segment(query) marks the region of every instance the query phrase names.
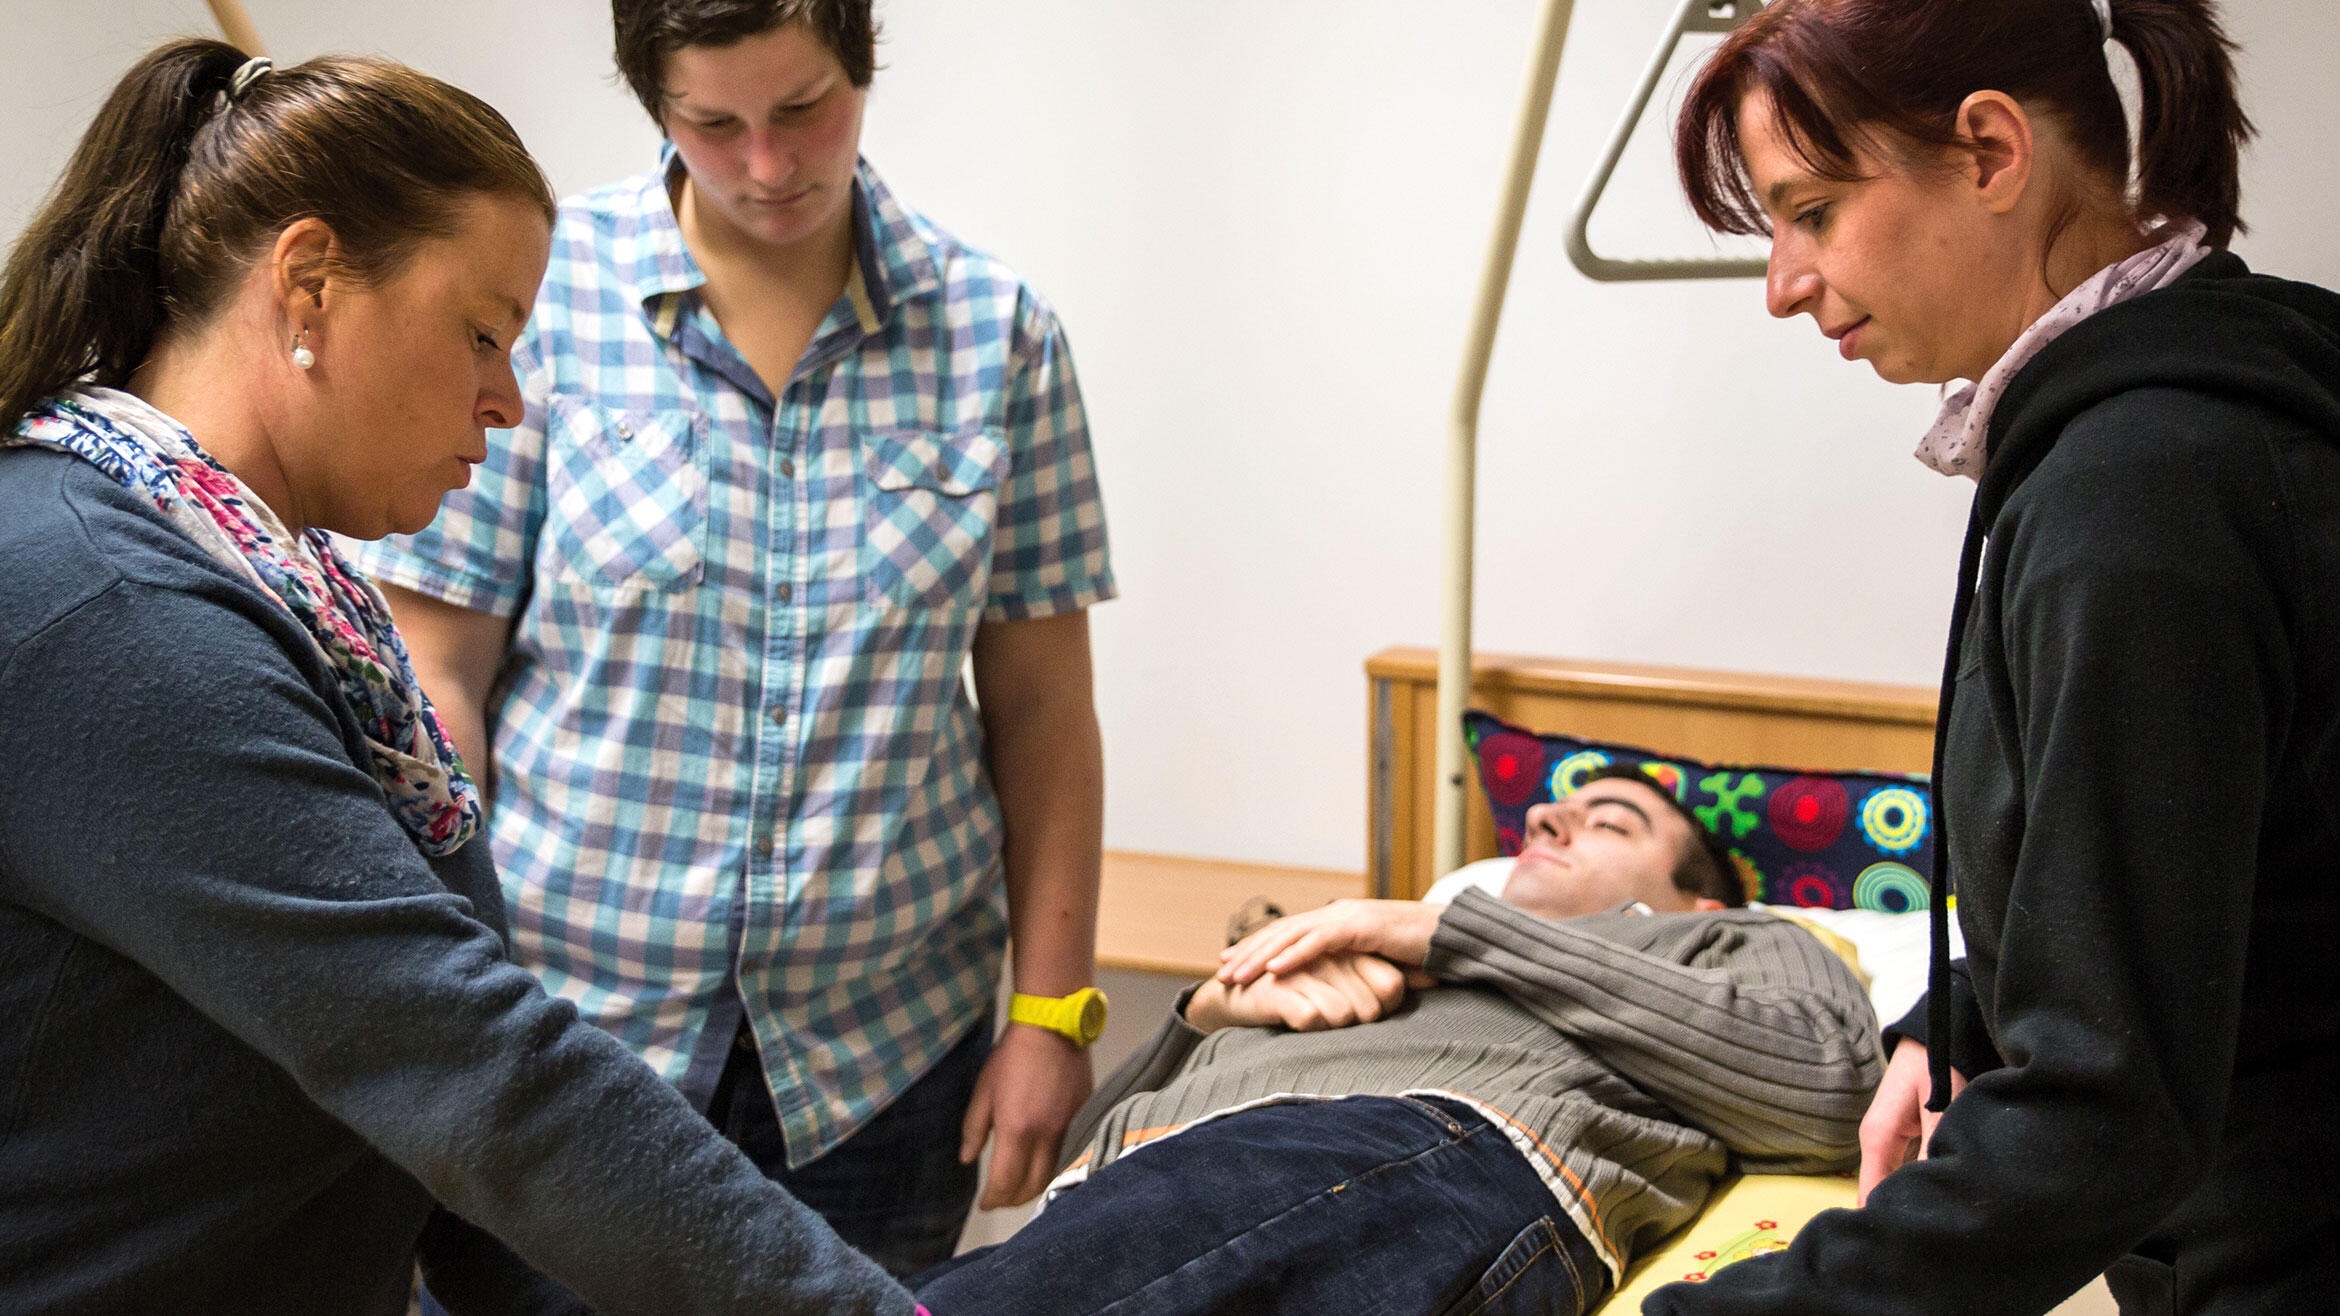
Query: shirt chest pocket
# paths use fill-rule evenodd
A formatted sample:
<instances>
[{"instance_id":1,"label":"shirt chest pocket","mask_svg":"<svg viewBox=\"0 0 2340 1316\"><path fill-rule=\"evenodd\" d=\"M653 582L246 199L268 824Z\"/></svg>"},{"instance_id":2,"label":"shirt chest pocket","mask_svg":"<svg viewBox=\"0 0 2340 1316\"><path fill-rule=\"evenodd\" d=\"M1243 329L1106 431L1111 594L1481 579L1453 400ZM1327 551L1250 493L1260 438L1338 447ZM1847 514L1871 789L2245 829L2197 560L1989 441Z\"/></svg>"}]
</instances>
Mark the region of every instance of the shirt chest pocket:
<instances>
[{"instance_id":1,"label":"shirt chest pocket","mask_svg":"<svg viewBox=\"0 0 2340 1316\"><path fill-rule=\"evenodd\" d=\"M988 581L998 506L998 492L1009 462L1004 437L998 430L980 429L947 434L928 431L881 432L863 437L864 515L861 570L868 599L903 607L981 606Z\"/></svg>"},{"instance_id":2,"label":"shirt chest pocket","mask_svg":"<svg viewBox=\"0 0 2340 1316\"><path fill-rule=\"evenodd\" d=\"M555 578L577 580L598 588L682 589L697 584L704 576L703 544L707 510L707 482L693 459L694 421L686 414L612 410L590 401L556 396L547 414L547 505L541 566Z\"/></svg>"}]
</instances>

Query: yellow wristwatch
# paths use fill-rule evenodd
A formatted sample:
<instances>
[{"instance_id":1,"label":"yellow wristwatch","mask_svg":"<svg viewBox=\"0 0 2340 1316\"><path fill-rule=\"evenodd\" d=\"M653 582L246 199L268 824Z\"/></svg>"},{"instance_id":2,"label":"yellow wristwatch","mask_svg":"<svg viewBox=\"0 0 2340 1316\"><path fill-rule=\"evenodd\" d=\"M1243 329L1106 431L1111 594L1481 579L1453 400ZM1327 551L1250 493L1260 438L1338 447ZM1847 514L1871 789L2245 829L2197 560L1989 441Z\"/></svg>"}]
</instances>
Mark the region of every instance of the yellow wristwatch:
<instances>
[{"instance_id":1,"label":"yellow wristwatch","mask_svg":"<svg viewBox=\"0 0 2340 1316\"><path fill-rule=\"evenodd\" d=\"M1105 994L1092 986L1059 998L1045 997L1016 993L1011 997L1009 1022L1032 1025L1062 1034L1080 1047L1088 1047L1102 1032L1107 1018L1108 1002Z\"/></svg>"}]
</instances>

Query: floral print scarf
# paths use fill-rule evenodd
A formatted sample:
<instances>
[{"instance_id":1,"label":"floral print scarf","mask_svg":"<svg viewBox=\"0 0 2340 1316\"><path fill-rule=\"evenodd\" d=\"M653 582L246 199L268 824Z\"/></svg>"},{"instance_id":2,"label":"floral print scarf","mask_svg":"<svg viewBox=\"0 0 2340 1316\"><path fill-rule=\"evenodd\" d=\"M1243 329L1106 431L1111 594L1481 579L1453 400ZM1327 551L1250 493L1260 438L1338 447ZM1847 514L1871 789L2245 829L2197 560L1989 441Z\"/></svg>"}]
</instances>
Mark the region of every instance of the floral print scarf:
<instances>
[{"instance_id":1,"label":"floral print scarf","mask_svg":"<svg viewBox=\"0 0 2340 1316\"><path fill-rule=\"evenodd\" d=\"M86 459L124 487L148 499L173 526L296 617L335 674L340 691L358 715L371 750L371 769L398 821L427 855L453 854L477 832L482 812L479 795L417 680L383 597L368 579L341 560L324 531L309 528L296 538L245 484L206 454L184 428L131 393L82 385L36 405L0 446L38 446L64 451Z\"/></svg>"}]
</instances>

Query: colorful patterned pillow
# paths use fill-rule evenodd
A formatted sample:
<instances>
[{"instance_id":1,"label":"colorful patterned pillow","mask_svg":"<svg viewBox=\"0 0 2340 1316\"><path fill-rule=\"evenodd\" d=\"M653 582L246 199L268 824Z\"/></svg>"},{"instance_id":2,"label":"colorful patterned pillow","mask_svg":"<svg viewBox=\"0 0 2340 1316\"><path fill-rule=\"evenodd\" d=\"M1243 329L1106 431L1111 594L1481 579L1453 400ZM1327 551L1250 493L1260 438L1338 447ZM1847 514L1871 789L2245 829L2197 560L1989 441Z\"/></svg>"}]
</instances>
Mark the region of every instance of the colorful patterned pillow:
<instances>
[{"instance_id":1,"label":"colorful patterned pillow","mask_svg":"<svg viewBox=\"0 0 2340 1316\"><path fill-rule=\"evenodd\" d=\"M1932 797L1923 776L1812 772L1758 765L1718 765L1635 747L1525 731L1475 709L1465 714L1466 739L1477 758L1480 780L1494 815L1500 852L1508 857L1520 851L1528 807L1573 793L1591 773L1614 764L1638 769L1681 801L1727 844L1750 899L1781 905L1903 912L1924 909L1930 900Z\"/></svg>"}]
</instances>

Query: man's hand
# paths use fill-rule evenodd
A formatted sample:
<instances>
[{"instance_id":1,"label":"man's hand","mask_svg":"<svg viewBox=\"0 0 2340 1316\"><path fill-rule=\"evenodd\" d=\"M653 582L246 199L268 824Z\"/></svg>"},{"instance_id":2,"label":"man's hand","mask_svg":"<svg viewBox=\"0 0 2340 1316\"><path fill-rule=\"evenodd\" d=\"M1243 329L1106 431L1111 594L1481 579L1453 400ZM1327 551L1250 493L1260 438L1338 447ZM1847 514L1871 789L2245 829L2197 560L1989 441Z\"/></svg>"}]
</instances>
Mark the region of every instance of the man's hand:
<instances>
[{"instance_id":1,"label":"man's hand","mask_svg":"<svg viewBox=\"0 0 2340 1316\"><path fill-rule=\"evenodd\" d=\"M1404 1000L1408 975L1385 959L1357 952L1336 952L1289 974L1264 975L1245 985L1231 986L1214 978L1205 981L1189 1000L1184 1017L1191 1026L1205 1033L1232 1026L1266 1027L1281 1026L1296 1031L1322 1031L1377 1020Z\"/></svg>"},{"instance_id":2,"label":"man's hand","mask_svg":"<svg viewBox=\"0 0 2340 1316\"><path fill-rule=\"evenodd\" d=\"M1860 1127L1861 1162L1855 1205L1864 1205L1878 1183L1911 1159L1924 1159L1940 1115L1923 1107L1931 1089L1927 1047L1906 1037L1898 1041L1878 1091ZM1953 1068L1950 1075L1953 1100L1966 1086L1966 1078Z\"/></svg>"},{"instance_id":3,"label":"man's hand","mask_svg":"<svg viewBox=\"0 0 2340 1316\"><path fill-rule=\"evenodd\" d=\"M1287 976L1324 956L1341 951L1365 952L1402 966L1419 966L1426 958L1442 907L1411 901L1346 899L1276 921L1222 952L1217 980L1230 986L1246 985L1265 973ZM1409 975L1418 984L1427 984L1419 975Z\"/></svg>"},{"instance_id":4,"label":"man's hand","mask_svg":"<svg viewBox=\"0 0 2340 1316\"><path fill-rule=\"evenodd\" d=\"M996 1132L989 1175L977 1205L987 1210L1028 1202L1042 1191L1052 1176L1064 1131L1093 1089L1093 1072L1088 1052L1060 1034L1029 1025L1011 1024L1002 1033L978 1080L963 1123L961 1162L974 1163L990 1136Z\"/></svg>"}]
</instances>

